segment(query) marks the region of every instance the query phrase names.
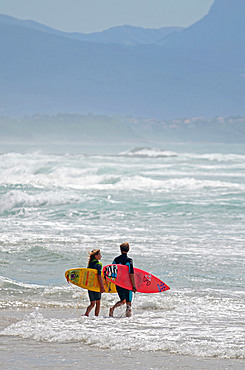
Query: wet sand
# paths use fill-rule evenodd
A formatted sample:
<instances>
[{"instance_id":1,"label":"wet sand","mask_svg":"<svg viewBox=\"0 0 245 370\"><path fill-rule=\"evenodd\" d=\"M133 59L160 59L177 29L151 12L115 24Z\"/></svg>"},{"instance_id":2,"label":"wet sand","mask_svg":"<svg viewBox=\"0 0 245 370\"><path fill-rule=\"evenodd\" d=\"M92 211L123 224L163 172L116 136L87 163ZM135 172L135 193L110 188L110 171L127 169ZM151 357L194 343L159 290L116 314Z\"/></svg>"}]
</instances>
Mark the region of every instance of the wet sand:
<instances>
[{"instance_id":1,"label":"wet sand","mask_svg":"<svg viewBox=\"0 0 245 370\"><path fill-rule=\"evenodd\" d=\"M206 359L167 353L162 351L149 352L133 351L129 351L114 349L99 349L96 347L82 343L58 343L40 342L33 340L1 335L0 346L0 352L1 358L0 369L65 369L99 369L103 368L110 369L163 369L170 370L179 369L208 370L212 369L221 370L229 369L236 370L243 370L245 367L245 360L206 358ZM9 311L2 310L0 313L0 330L19 320L26 314L27 310ZM44 313L48 316L51 313L49 309Z\"/></svg>"},{"instance_id":2,"label":"wet sand","mask_svg":"<svg viewBox=\"0 0 245 370\"><path fill-rule=\"evenodd\" d=\"M69 368L76 369L99 369L103 368L110 369L129 369L133 368L138 369L200 369L211 370L209 369L223 370L228 369L241 370L245 368L245 362L237 360L213 359L204 359L187 356L182 356L159 352L122 351L120 350L101 350L94 347L84 345L76 343L74 345L70 344L45 343L35 342L18 338L5 337L1 342L0 348L1 356L1 369L65 369Z\"/></svg>"}]
</instances>

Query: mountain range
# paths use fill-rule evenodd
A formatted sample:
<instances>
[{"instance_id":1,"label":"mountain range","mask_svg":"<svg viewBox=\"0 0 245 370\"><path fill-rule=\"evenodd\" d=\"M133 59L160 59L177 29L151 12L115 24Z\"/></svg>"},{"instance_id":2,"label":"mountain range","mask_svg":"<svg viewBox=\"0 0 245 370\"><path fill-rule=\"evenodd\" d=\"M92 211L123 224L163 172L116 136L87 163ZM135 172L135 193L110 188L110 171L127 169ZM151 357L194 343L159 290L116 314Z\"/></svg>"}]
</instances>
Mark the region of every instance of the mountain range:
<instances>
[{"instance_id":1,"label":"mountain range","mask_svg":"<svg viewBox=\"0 0 245 370\"><path fill-rule=\"evenodd\" d=\"M102 32L89 34L65 33L32 21L23 21L4 15L0 15L0 114L15 116L39 113L54 114L61 112L74 113L119 114L143 117L165 118L226 115L239 114L244 116L245 110L244 100L245 96L245 0L215 0L208 14L190 27L184 29L177 27L152 30L129 26L115 27Z\"/></svg>"}]
</instances>

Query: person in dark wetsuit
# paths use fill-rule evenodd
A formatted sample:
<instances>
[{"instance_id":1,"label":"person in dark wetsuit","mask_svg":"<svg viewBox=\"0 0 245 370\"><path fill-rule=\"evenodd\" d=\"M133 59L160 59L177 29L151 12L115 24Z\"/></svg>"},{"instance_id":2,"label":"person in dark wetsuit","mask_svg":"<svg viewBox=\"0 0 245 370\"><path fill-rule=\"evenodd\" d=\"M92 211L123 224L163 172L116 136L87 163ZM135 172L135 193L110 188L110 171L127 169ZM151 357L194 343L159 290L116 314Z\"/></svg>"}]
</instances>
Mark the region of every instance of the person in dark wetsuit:
<instances>
[{"instance_id":1,"label":"person in dark wetsuit","mask_svg":"<svg viewBox=\"0 0 245 370\"><path fill-rule=\"evenodd\" d=\"M105 291L101 274L102 269L102 265L99 261L102 257L101 253L99 249L96 250L92 250L90 254L88 265L88 268L95 269L99 270L98 271L98 278L100 286L100 292L97 292L88 290L89 300L90 298L90 304L87 308L85 313L84 316L89 316L90 311L92 310L95 305L95 316L99 316L100 306L101 294Z\"/></svg>"},{"instance_id":2,"label":"person in dark wetsuit","mask_svg":"<svg viewBox=\"0 0 245 370\"><path fill-rule=\"evenodd\" d=\"M131 282L132 282L133 290L129 290L125 289L121 287L117 286L116 287L120 300L114 306L110 308L109 312L109 316L113 318L114 309L126 303L126 317L130 317L132 313L131 309L132 295L132 291L136 293L136 288L134 274L133 264L133 260L127 256L127 254L129 250L129 245L128 243L124 243L120 245L121 255L115 258L113 262L113 264L119 264L126 265L129 267L129 271Z\"/></svg>"}]
</instances>

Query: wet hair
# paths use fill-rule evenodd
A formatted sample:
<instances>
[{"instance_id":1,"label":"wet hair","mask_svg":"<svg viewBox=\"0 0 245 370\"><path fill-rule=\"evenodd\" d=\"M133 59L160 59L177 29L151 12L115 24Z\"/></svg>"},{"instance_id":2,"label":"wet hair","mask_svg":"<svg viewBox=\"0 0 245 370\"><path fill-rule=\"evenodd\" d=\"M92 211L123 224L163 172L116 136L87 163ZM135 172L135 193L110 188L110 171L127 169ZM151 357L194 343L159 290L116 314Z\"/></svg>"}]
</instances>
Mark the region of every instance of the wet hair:
<instances>
[{"instance_id":1,"label":"wet hair","mask_svg":"<svg viewBox=\"0 0 245 370\"><path fill-rule=\"evenodd\" d=\"M95 249L90 252L88 252L89 254L89 258L88 265L89 267L89 264L96 258L94 257L100 253L100 249Z\"/></svg>"},{"instance_id":2,"label":"wet hair","mask_svg":"<svg viewBox=\"0 0 245 370\"><path fill-rule=\"evenodd\" d=\"M126 243L122 243L120 246L121 252L126 252L126 254L129 250L129 243L125 242Z\"/></svg>"}]
</instances>

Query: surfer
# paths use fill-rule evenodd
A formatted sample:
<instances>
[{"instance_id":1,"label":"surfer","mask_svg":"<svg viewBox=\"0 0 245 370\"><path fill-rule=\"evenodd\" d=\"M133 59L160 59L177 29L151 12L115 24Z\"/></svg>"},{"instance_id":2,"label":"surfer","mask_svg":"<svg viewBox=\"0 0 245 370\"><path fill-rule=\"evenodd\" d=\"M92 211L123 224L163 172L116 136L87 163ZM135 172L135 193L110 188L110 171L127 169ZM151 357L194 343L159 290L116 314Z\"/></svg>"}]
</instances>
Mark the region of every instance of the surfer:
<instances>
[{"instance_id":1,"label":"surfer","mask_svg":"<svg viewBox=\"0 0 245 370\"><path fill-rule=\"evenodd\" d=\"M115 258L113 262L113 264L119 264L126 265L129 267L129 271L131 282L132 282L133 290L131 291L118 286L116 286L117 292L119 296L120 300L115 305L110 308L109 312L109 316L113 318L114 309L126 303L126 317L130 317L132 313L131 307L132 297L132 291L135 293L136 291L136 286L135 282L133 264L133 260L127 256L127 254L129 250L129 243L124 243L120 245L121 255Z\"/></svg>"},{"instance_id":2,"label":"surfer","mask_svg":"<svg viewBox=\"0 0 245 370\"><path fill-rule=\"evenodd\" d=\"M98 249L94 249L96 250L92 250L89 254L89 257L88 268L95 269L99 270L98 271L98 278L100 286L100 292L97 292L88 290L89 300L90 298L90 304L87 308L84 316L89 316L90 311L92 310L95 305L95 316L98 316L100 311L100 307L101 293L105 292L105 291L101 274L102 268L102 263L98 260L100 260L102 256L100 250Z\"/></svg>"}]
</instances>

